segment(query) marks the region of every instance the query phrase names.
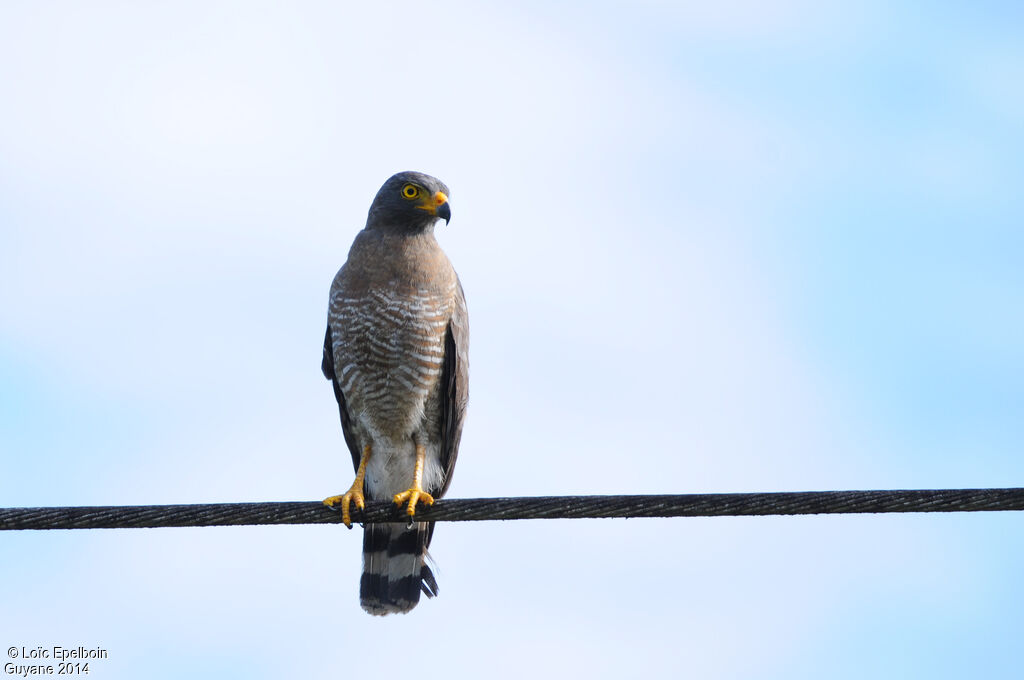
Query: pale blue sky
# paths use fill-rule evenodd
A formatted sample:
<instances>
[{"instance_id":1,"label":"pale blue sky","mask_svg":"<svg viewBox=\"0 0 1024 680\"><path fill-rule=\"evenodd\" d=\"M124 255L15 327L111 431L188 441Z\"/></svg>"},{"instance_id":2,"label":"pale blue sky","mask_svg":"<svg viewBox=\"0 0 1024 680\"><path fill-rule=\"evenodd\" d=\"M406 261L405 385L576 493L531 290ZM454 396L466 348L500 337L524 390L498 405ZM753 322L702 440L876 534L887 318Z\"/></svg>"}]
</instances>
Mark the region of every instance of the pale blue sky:
<instances>
[{"instance_id":1,"label":"pale blue sky","mask_svg":"<svg viewBox=\"0 0 1024 680\"><path fill-rule=\"evenodd\" d=\"M3 3L0 18L0 506L310 500L342 491L352 475L329 385L318 371L328 288L378 186L393 172L412 168L439 176L452 188L453 221L438 232L467 289L472 325L471 405L452 496L1024 486L1024 46L1024 14L1015 3L671 3L396 4L380 7L317 3ZM12 533L0 536L0 646L105 646L111 654L92 677L365 677L411 664L452 677L630 677L643 667L673 678L1016 678L1024 607L1024 519L1008 514L523 522L439 525L434 545L442 594L404 618L371 619L357 607L360 535L335 526Z\"/></svg>"}]
</instances>

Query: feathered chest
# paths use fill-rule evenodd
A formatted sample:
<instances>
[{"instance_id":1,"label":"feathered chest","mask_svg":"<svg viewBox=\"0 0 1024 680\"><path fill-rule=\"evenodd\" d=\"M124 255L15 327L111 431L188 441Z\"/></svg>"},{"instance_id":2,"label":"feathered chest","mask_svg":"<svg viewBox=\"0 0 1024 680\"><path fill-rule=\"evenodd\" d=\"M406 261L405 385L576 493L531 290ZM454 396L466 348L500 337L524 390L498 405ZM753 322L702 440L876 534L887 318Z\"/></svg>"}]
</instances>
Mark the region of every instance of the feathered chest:
<instances>
[{"instance_id":1,"label":"feathered chest","mask_svg":"<svg viewBox=\"0 0 1024 680\"><path fill-rule=\"evenodd\" d=\"M335 373L352 415L379 432L399 433L413 427L423 418L430 399L435 398L444 358L446 332L454 310L457 280L449 262L432 238L422 244L406 239L398 243L366 238L355 242L345 267L340 271L332 289L329 319L332 331Z\"/></svg>"},{"instance_id":2,"label":"feathered chest","mask_svg":"<svg viewBox=\"0 0 1024 680\"><path fill-rule=\"evenodd\" d=\"M339 271L331 290L330 322L332 331L335 374L353 417L380 432L400 433L419 423L432 402L437 400L437 386L443 362L445 334L455 308L458 282L452 265L431 235L396 238L364 230L355 240L344 267Z\"/></svg>"},{"instance_id":3,"label":"feathered chest","mask_svg":"<svg viewBox=\"0 0 1024 680\"><path fill-rule=\"evenodd\" d=\"M381 429L399 426L403 429L412 421L422 416L426 402L436 386L443 363L446 331L453 307L453 298L423 290L403 291L370 289L364 296L348 297L342 291L332 303L332 326L336 375L351 409L357 414L365 414Z\"/></svg>"}]
</instances>

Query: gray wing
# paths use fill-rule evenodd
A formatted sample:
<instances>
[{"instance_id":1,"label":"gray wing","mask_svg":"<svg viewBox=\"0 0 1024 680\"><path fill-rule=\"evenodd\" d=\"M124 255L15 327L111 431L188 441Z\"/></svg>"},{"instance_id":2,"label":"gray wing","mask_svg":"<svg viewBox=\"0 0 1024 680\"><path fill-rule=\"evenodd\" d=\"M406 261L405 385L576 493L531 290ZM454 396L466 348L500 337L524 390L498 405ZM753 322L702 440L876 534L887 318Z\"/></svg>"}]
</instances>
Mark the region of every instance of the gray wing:
<instances>
[{"instance_id":1,"label":"gray wing","mask_svg":"<svg viewBox=\"0 0 1024 680\"><path fill-rule=\"evenodd\" d=\"M338 403L344 438L352 456L354 468L358 470L361 456L361 452L355 438L347 408L345 399L335 372L333 353L332 331L329 322L326 331L323 352L323 356L321 368L324 375L327 379L331 380L335 396Z\"/></svg>"},{"instance_id":2,"label":"gray wing","mask_svg":"<svg viewBox=\"0 0 1024 680\"><path fill-rule=\"evenodd\" d=\"M438 497L443 496L450 485L457 457L468 401L469 363L468 359L469 337L468 311L461 282L457 281L457 290L454 310L446 332L444 357L442 365L441 382L443 386L441 412L441 465L445 472L442 486L438 491L430 490L432 494Z\"/></svg>"}]
</instances>

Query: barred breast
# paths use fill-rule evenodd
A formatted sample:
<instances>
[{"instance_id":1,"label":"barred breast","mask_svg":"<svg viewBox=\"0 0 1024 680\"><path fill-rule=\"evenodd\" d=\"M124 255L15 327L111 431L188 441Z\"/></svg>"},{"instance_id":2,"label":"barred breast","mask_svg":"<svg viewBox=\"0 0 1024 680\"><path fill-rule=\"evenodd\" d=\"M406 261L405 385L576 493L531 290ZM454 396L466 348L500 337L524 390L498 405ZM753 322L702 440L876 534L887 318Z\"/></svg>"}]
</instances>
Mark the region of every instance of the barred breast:
<instances>
[{"instance_id":1,"label":"barred breast","mask_svg":"<svg viewBox=\"0 0 1024 680\"><path fill-rule=\"evenodd\" d=\"M334 339L334 351L340 385L354 417L378 435L394 439L408 436L423 419L425 404L441 373L446 328L453 310L454 290L441 293L426 288L406 289L369 288L363 295L353 296L340 289L331 304L339 332Z\"/></svg>"}]
</instances>

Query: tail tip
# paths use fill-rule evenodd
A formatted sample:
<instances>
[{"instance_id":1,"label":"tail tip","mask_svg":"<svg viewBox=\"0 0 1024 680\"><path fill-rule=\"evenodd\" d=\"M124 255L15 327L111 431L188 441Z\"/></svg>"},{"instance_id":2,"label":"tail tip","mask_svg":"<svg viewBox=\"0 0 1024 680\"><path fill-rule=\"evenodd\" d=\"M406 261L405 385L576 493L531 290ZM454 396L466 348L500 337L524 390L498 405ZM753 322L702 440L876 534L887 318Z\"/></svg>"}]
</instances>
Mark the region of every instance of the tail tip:
<instances>
[{"instance_id":1,"label":"tail tip","mask_svg":"<svg viewBox=\"0 0 1024 680\"><path fill-rule=\"evenodd\" d=\"M388 581L385 575L363 572L360 584L360 603L363 609L372 615L379 616L395 613L408 613L419 603L421 592L429 598L435 597L439 591L436 579L431 569L426 565L422 565L419 575L408 575L394 581Z\"/></svg>"}]
</instances>

